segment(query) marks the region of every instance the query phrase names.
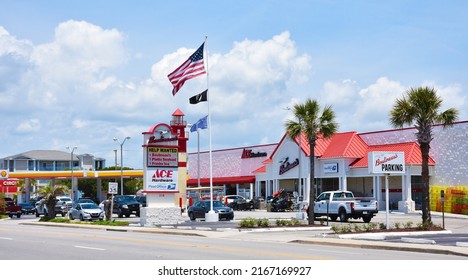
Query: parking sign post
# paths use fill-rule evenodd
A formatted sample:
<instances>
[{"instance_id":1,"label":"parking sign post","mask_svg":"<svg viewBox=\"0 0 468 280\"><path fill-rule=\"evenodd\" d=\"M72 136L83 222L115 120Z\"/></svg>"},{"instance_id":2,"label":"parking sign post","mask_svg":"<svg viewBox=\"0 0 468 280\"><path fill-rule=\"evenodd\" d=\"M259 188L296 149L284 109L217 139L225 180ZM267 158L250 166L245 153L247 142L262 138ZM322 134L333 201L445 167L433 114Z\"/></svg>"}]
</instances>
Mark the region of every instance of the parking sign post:
<instances>
[{"instance_id":1,"label":"parking sign post","mask_svg":"<svg viewBox=\"0 0 468 280\"><path fill-rule=\"evenodd\" d=\"M108 194L111 194L111 200L110 215L112 218L113 208L113 200L114 194L117 194L118 192L118 183L114 182L109 182L108 190Z\"/></svg>"}]
</instances>

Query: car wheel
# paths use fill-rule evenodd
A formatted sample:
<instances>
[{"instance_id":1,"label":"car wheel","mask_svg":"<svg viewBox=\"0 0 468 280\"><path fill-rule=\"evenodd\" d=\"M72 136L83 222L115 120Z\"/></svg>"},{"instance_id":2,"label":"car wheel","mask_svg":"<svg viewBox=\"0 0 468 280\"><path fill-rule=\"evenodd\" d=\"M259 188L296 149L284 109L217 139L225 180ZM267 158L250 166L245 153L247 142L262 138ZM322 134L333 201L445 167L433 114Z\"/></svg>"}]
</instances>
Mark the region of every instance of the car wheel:
<instances>
[{"instance_id":1,"label":"car wheel","mask_svg":"<svg viewBox=\"0 0 468 280\"><path fill-rule=\"evenodd\" d=\"M65 215L64 211L63 213L62 211L61 216L64 217Z\"/></svg>"},{"instance_id":2,"label":"car wheel","mask_svg":"<svg viewBox=\"0 0 468 280\"><path fill-rule=\"evenodd\" d=\"M80 214L80 221L84 221L84 218L82 214Z\"/></svg>"},{"instance_id":3,"label":"car wheel","mask_svg":"<svg viewBox=\"0 0 468 280\"><path fill-rule=\"evenodd\" d=\"M21 218L21 214L17 214L17 216L16 214L17 218Z\"/></svg>"},{"instance_id":4,"label":"car wheel","mask_svg":"<svg viewBox=\"0 0 468 280\"><path fill-rule=\"evenodd\" d=\"M190 220L192 221L196 220L195 219L193 212L190 212L189 215Z\"/></svg>"},{"instance_id":5,"label":"car wheel","mask_svg":"<svg viewBox=\"0 0 468 280\"><path fill-rule=\"evenodd\" d=\"M140 212L137 212L136 215L138 217L140 217Z\"/></svg>"},{"instance_id":6,"label":"car wheel","mask_svg":"<svg viewBox=\"0 0 468 280\"><path fill-rule=\"evenodd\" d=\"M123 214L121 209L118 209L118 217L121 218L123 217Z\"/></svg>"},{"instance_id":7,"label":"car wheel","mask_svg":"<svg viewBox=\"0 0 468 280\"><path fill-rule=\"evenodd\" d=\"M347 222L348 218L346 214L346 211L343 209L341 209L339 213L339 217L341 222Z\"/></svg>"},{"instance_id":8,"label":"car wheel","mask_svg":"<svg viewBox=\"0 0 468 280\"><path fill-rule=\"evenodd\" d=\"M35 216L38 217L40 216L39 212L36 211Z\"/></svg>"},{"instance_id":9,"label":"car wheel","mask_svg":"<svg viewBox=\"0 0 468 280\"><path fill-rule=\"evenodd\" d=\"M69 212L69 218L70 220L74 220L74 218L71 212Z\"/></svg>"},{"instance_id":10,"label":"car wheel","mask_svg":"<svg viewBox=\"0 0 468 280\"><path fill-rule=\"evenodd\" d=\"M130 213L126 213L128 214L125 214L125 217L129 218L131 214Z\"/></svg>"},{"instance_id":11,"label":"car wheel","mask_svg":"<svg viewBox=\"0 0 468 280\"><path fill-rule=\"evenodd\" d=\"M363 217L364 224L365 223L369 223L371 221L371 217L370 216L367 216Z\"/></svg>"}]
</instances>

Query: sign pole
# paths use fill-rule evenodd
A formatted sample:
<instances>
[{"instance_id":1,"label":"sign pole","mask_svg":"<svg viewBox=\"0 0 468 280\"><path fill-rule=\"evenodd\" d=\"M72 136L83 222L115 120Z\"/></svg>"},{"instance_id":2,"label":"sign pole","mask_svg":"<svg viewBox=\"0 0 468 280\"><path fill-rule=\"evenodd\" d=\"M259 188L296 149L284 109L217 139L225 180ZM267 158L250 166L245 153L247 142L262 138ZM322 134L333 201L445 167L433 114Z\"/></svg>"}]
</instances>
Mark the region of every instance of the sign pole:
<instances>
[{"instance_id":1,"label":"sign pole","mask_svg":"<svg viewBox=\"0 0 468 280\"><path fill-rule=\"evenodd\" d=\"M389 183L388 178L389 174L385 174L385 186L386 204L386 229L390 229L389 212Z\"/></svg>"}]
</instances>

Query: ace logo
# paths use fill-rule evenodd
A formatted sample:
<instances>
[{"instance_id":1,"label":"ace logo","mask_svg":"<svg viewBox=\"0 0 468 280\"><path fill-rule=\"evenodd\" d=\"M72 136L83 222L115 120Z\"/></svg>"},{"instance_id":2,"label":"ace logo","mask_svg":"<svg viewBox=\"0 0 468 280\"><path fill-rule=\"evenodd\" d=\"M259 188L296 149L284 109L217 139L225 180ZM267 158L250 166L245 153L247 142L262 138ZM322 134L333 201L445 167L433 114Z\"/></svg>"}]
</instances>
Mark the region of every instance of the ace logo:
<instances>
[{"instance_id":1,"label":"ace logo","mask_svg":"<svg viewBox=\"0 0 468 280\"><path fill-rule=\"evenodd\" d=\"M153 176L153 178L172 178L173 174L173 170L156 170Z\"/></svg>"}]
</instances>

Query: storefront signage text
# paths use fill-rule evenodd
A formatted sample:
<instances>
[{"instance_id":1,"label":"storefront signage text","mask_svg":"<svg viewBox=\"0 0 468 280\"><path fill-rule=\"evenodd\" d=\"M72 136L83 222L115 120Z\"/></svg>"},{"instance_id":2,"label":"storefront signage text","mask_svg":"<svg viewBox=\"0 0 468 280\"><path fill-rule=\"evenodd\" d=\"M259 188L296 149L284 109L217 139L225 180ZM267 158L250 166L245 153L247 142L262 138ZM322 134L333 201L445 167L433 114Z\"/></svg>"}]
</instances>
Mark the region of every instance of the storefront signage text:
<instances>
[{"instance_id":1,"label":"storefront signage text","mask_svg":"<svg viewBox=\"0 0 468 280\"><path fill-rule=\"evenodd\" d=\"M368 168L370 173L386 173L391 174L400 173L404 173L405 169L404 152L370 152L368 155Z\"/></svg>"},{"instance_id":2,"label":"storefront signage text","mask_svg":"<svg viewBox=\"0 0 468 280\"><path fill-rule=\"evenodd\" d=\"M178 148L158 147L147 147L147 167L178 167Z\"/></svg>"},{"instance_id":3,"label":"storefront signage text","mask_svg":"<svg viewBox=\"0 0 468 280\"><path fill-rule=\"evenodd\" d=\"M299 159L297 158L291 163L287 160L289 160L289 157L286 157L283 162L280 166L279 171L279 175L281 175L285 173L295 167L299 165Z\"/></svg>"},{"instance_id":4,"label":"storefront signage text","mask_svg":"<svg viewBox=\"0 0 468 280\"><path fill-rule=\"evenodd\" d=\"M267 155L267 153L265 152L255 152L255 153L250 149L244 149L242 154L241 158L249 158L262 157L266 157Z\"/></svg>"}]
</instances>

